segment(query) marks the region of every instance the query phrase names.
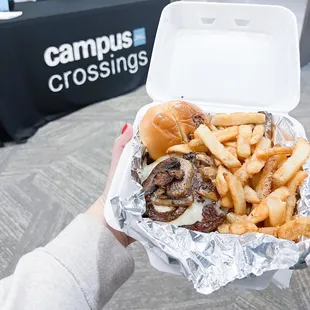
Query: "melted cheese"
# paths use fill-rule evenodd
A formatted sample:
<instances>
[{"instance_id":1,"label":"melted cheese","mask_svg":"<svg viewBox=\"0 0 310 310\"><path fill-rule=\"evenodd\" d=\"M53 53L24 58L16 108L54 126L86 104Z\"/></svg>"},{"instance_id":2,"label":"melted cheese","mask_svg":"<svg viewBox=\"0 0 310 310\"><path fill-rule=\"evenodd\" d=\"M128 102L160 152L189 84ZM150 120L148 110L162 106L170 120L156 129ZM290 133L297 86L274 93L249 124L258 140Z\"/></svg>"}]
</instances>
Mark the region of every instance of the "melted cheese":
<instances>
[{"instance_id":1,"label":"melted cheese","mask_svg":"<svg viewBox=\"0 0 310 310\"><path fill-rule=\"evenodd\" d=\"M202 220L202 211L203 207L211 201L207 200L203 203L200 203L196 201L189 207L187 208L185 212L176 219L168 223L172 224L177 225L177 226L190 225ZM156 206L154 205L155 210L158 212L169 212L171 209L171 207L163 206Z\"/></svg>"},{"instance_id":2,"label":"melted cheese","mask_svg":"<svg viewBox=\"0 0 310 310\"><path fill-rule=\"evenodd\" d=\"M173 221L169 223L172 224L179 226L187 225L191 225L203 219L202 215L202 211L204 206L211 202L211 200L206 200L205 202L201 203L194 201L194 203L189 207L187 209L183 214Z\"/></svg>"},{"instance_id":3,"label":"melted cheese","mask_svg":"<svg viewBox=\"0 0 310 310\"><path fill-rule=\"evenodd\" d=\"M154 205L154 209L158 212L167 212L171 211L172 207L166 206L158 206Z\"/></svg>"},{"instance_id":4,"label":"melted cheese","mask_svg":"<svg viewBox=\"0 0 310 310\"><path fill-rule=\"evenodd\" d=\"M189 207L187 209L183 214L176 219L168 223L173 224L179 226L190 225L194 224L199 221L202 221L203 217L202 218L202 213L203 207L212 202L211 200L206 200L202 203L200 203L196 201ZM163 206L154 206L155 210L159 212L167 212L171 210L171 207ZM215 205L215 206L218 212L222 212L218 204Z\"/></svg>"},{"instance_id":5,"label":"melted cheese","mask_svg":"<svg viewBox=\"0 0 310 310\"><path fill-rule=\"evenodd\" d=\"M183 214L173 221L170 222L170 224L173 224L178 226L189 225L196 223L197 221L201 221L203 219L202 214L203 205L204 206L209 202L205 201L204 203L200 203L196 201L194 201L194 203L189 207L186 210Z\"/></svg>"}]
</instances>

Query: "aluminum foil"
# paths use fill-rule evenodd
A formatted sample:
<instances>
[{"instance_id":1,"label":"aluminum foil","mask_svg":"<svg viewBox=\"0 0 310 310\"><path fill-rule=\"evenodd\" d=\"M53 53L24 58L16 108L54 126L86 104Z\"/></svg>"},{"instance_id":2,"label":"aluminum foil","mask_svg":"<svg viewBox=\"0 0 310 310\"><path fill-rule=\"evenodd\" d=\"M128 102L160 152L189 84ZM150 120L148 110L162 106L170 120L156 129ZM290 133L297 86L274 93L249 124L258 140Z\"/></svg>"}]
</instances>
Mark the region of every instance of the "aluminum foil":
<instances>
[{"instance_id":1,"label":"aluminum foil","mask_svg":"<svg viewBox=\"0 0 310 310\"><path fill-rule=\"evenodd\" d=\"M268 271L283 269L301 269L310 265L310 238L297 243L258 233L248 233L242 236L232 235L225 235L217 233L203 233L191 231L177 226L158 222L143 217L145 210L145 202L143 190L140 184L142 167L145 163L144 154L145 150L140 140L138 131L133 140L134 152L131 171L132 179L127 182L133 182L136 190L126 201L117 196L111 200L113 210L122 230L128 235L141 242L146 249L154 254L174 270L182 274L191 282L199 293L208 294L237 279L250 278L254 276L259 276ZM293 144L302 134L295 129L292 121L285 117L272 116L270 113L266 113L267 119L266 123L272 125L273 129L274 143L287 146ZM301 198L298 202L298 216L310 216L310 177L308 177L300 189ZM303 167L310 174L310 159ZM270 134L271 128L265 131Z\"/></svg>"}]
</instances>

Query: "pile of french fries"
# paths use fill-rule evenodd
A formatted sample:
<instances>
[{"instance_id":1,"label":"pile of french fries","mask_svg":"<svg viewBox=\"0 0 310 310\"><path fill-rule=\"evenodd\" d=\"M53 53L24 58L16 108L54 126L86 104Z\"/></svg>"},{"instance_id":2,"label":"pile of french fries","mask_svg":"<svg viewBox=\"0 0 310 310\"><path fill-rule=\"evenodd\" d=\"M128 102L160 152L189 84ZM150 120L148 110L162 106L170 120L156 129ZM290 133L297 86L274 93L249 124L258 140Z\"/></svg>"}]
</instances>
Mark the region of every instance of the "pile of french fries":
<instances>
[{"instance_id":1,"label":"pile of french fries","mask_svg":"<svg viewBox=\"0 0 310 310\"><path fill-rule=\"evenodd\" d=\"M265 136L265 113L233 113L231 114L217 114L212 117L209 126L202 125L195 131L193 139L186 144L176 145L168 149L167 153L176 153L205 152L213 157L218 170L213 181L216 187L220 197L221 206L228 209L227 221L218 228L219 233L227 233L240 235L249 232L258 232L272 235L279 238L295 241L299 241L301 236L310 237L310 218L305 217L295 218L298 189L308 175L302 168L310 153L310 145L305 139L299 138L293 148L274 145L273 141Z\"/></svg>"}]
</instances>

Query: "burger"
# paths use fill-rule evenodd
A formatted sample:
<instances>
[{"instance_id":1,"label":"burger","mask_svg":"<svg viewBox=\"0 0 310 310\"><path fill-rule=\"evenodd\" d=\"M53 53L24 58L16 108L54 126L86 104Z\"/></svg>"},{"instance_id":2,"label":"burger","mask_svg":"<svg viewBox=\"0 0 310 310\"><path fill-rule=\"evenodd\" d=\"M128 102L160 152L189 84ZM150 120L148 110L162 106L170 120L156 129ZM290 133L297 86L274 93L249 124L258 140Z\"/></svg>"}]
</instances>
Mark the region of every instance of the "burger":
<instances>
[{"instance_id":1,"label":"burger","mask_svg":"<svg viewBox=\"0 0 310 310\"><path fill-rule=\"evenodd\" d=\"M193 230L207 232L215 231L225 220L225 215L219 204L219 196L213 183L217 173L217 169L213 158L204 152L193 152L186 154L171 154L167 155L167 151L170 147L184 143L188 143L193 137L195 130L202 124L209 125L208 115L202 110L193 104L182 101L171 101L151 107L144 116L139 127L141 140L147 151L149 158L154 162L143 165L142 184L145 193L146 207L145 216L156 221L166 222Z\"/></svg>"},{"instance_id":2,"label":"burger","mask_svg":"<svg viewBox=\"0 0 310 310\"><path fill-rule=\"evenodd\" d=\"M209 119L205 112L196 106L187 102L181 101L171 101L154 106L147 111L142 120L139 127L141 139L143 143L148 150L150 156L154 161L165 155L169 147L187 142L191 139L194 132L201 124L209 125Z\"/></svg>"}]
</instances>

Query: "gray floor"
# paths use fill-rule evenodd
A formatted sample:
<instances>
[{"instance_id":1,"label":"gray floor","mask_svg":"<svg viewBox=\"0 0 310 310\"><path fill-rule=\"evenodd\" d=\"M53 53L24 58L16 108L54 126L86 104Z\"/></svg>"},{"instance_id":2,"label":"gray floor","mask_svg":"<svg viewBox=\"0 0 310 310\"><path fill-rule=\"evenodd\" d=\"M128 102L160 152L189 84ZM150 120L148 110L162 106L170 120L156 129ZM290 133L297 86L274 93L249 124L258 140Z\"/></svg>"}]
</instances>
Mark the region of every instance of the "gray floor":
<instances>
[{"instance_id":1,"label":"gray floor","mask_svg":"<svg viewBox=\"0 0 310 310\"><path fill-rule=\"evenodd\" d=\"M69 116L49 124L41 129L27 144L0 149L0 279L12 273L19 258L25 253L45 244L54 237L79 213L86 210L103 190L110 159L112 142L125 122L132 122L138 109L150 101L143 87L133 93L86 108ZM282 291L273 286L262 292L239 293L228 287L209 296L198 295L184 278L158 272L150 266L144 250L139 244L134 244L130 249L135 257L136 265L135 274L113 297L105 309L257 309L280 310L310 309L310 269L294 273L290 289ZM302 92L301 103L292 115L304 125L310 138L310 68L306 67L302 73ZM278 5L284 2L294 10L300 21L305 0L287 1L274 0Z\"/></svg>"}]
</instances>

